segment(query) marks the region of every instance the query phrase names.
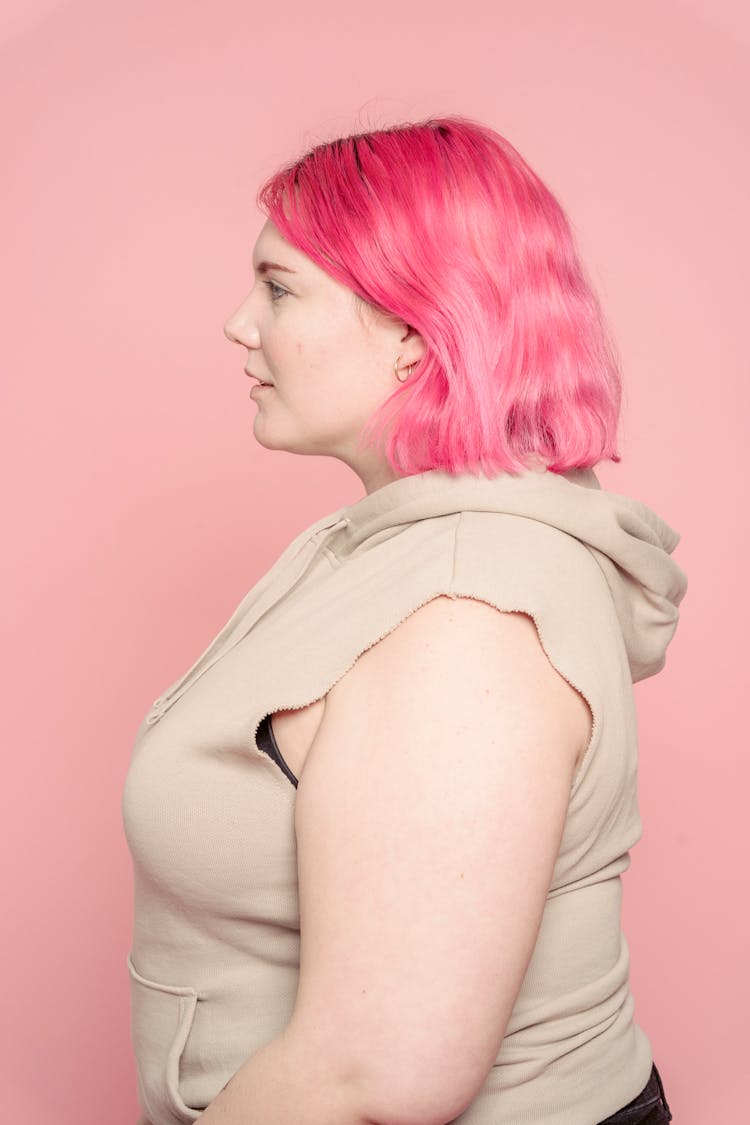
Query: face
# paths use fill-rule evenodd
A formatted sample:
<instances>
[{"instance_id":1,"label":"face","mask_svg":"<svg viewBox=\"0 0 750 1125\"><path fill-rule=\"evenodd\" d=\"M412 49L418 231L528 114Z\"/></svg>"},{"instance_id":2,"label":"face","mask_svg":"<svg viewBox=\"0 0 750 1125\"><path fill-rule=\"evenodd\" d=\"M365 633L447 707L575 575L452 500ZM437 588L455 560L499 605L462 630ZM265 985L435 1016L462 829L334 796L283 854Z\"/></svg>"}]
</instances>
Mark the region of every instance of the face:
<instances>
[{"instance_id":1,"label":"face","mask_svg":"<svg viewBox=\"0 0 750 1125\"><path fill-rule=\"evenodd\" d=\"M360 432L377 407L399 386L393 364L399 356L399 375L405 377L404 367L420 358L424 350L421 338L404 323L368 307L364 312L357 309L354 292L334 279L303 253L290 245L269 219L260 232L253 251L254 286L223 327L227 337L247 349L245 369L254 388L257 380L270 384L253 394L255 438L265 447L297 453L334 456L344 461L361 477L368 492L396 476L379 450L356 448Z\"/></svg>"}]
</instances>

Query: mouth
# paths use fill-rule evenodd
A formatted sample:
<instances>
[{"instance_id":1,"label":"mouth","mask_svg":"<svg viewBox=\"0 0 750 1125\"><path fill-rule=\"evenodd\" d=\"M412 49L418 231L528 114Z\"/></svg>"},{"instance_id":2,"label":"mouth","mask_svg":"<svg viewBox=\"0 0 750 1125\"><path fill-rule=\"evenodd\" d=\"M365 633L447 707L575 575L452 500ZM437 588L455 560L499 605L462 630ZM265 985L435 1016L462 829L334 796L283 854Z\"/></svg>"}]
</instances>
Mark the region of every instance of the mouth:
<instances>
[{"instance_id":1,"label":"mouth","mask_svg":"<svg viewBox=\"0 0 750 1125\"><path fill-rule=\"evenodd\" d=\"M253 386L251 388L249 394L250 398L258 398L257 392L274 389L274 385L269 383L258 382Z\"/></svg>"},{"instance_id":2,"label":"mouth","mask_svg":"<svg viewBox=\"0 0 750 1125\"><path fill-rule=\"evenodd\" d=\"M251 372L245 368L245 373L250 377L256 379L259 385L264 386L273 386L272 382L261 380Z\"/></svg>"}]
</instances>

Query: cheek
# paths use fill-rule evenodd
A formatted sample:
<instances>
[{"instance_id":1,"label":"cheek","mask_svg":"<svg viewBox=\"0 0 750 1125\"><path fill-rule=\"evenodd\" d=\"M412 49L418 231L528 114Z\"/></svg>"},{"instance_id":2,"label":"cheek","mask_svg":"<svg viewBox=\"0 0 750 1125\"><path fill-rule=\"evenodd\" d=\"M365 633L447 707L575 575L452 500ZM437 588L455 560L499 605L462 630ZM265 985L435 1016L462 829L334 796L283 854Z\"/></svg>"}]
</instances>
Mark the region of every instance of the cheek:
<instances>
[{"instance_id":1,"label":"cheek","mask_svg":"<svg viewBox=\"0 0 750 1125\"><path fill-rule=\"evenodd\" d=\"M330 415L332 404L336 404L336 415L358 417L364 407L361 401L372 378L373 361L371 340L363 337L362 326L347 312L318 305L304 308L300 306L281 310L275 323L269 322L263 341L266 362L270 372L278 383L280 396L288 403L315 417L322 410ZM371 403L365 403L368 414Z\"/></svg>"},{"instance_id":2,"label":"cheek","mask_svg":"<svg viewBox=\"0 0 750 1125\"><path fill-rule=\"evenodd\" d=\"M288 316L283 323L270 324L262 340L262 346L268 365L279 375L279 380L292 379L296 382L302 379L306 372L313 372L325 367L325 358L328 351L325 339L291 322L292 318Z\"/></svg>"}]
</instances>

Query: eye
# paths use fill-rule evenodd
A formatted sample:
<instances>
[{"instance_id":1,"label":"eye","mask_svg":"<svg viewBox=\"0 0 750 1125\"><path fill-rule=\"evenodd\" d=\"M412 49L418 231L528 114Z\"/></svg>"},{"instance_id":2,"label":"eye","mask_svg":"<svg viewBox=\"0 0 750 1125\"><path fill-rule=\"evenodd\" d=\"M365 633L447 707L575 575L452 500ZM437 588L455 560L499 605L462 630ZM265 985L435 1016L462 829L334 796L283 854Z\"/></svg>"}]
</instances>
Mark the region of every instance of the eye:
<instances>
[{"instance_id":1,"label":"eye","mask_svg":"<svg viewBox=\"0 0 750 1125\"><path fill-rule=\"evenodd\" d=\"M287 295L287 291L282 288L274 281L269 279L262 282L269 287L270 293L270 299L275 302L285 295Z\"/></svg>"}]
</instances>

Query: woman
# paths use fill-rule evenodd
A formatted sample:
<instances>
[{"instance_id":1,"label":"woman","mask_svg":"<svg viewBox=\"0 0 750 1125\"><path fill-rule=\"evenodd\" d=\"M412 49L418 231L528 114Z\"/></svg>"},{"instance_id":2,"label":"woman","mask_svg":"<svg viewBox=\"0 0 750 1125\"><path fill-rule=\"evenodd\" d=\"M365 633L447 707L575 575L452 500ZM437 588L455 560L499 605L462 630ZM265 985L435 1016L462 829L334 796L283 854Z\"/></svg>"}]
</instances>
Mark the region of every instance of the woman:
<instances>
[{"instance_id":1,"label":"woman","mask_svg":"<svg viewBox=\"0 0 750 1125\"><path fill-rule=\"evenodd\" d=\"M135 926L128 962L141 1120L158 1125L421 1125L660 1123L671 1117L647 1035L634 1021L626 942L620 928L621 875L642 829L638 811L636 715L631 685L662 668L687 580L670 556L680 537L655 513L636 500L601 490L592 466L616 453L620 384L614 352L559 203L508 142L484 125L452 116L321 144L264 185L258 199L268 218L253 249L255 284L224 329L247 352L256 439L268 449L338 457L361 478L366 496L305 528L254 587L195 665L155 703L138 732L122 805L135 871Z\"/></svg>"}]
</instances>

